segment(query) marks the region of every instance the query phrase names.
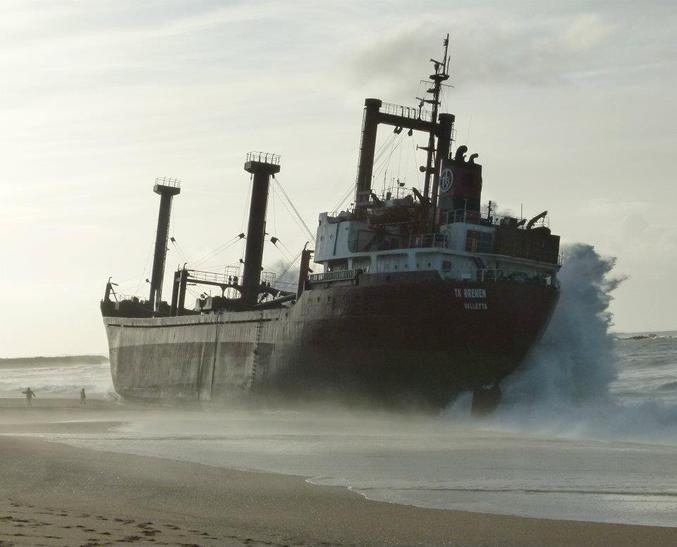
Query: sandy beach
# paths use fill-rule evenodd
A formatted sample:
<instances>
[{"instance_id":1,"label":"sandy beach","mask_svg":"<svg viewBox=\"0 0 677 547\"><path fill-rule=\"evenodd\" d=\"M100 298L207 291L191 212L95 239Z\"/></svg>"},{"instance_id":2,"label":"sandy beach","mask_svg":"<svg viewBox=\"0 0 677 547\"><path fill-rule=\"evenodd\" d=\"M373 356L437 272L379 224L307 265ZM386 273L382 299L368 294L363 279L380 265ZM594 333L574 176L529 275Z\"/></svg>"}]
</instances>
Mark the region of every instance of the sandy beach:
<instances>
[{"instance_id":1,"label":"sandy beach","mask_svg":"<svg viewBox=\"0 0 677 547\"><path fill-rule=\"evenodd\" d=\"M156 545L354 545L677 545L677 528L619 525L547 520L430 509L370 501L344 488L310 485L301 477L227 470L193 463L76 448L40 439L40 434L63 432L82 433L111 428L130 418L130 414L149 411L93 400L83 409L74 401L39 400L29 409L22 400L1 400L0 405L0 475L2 486L0 497L0 545L109 545L126 543Z\"/></svg>"}]
</instances>

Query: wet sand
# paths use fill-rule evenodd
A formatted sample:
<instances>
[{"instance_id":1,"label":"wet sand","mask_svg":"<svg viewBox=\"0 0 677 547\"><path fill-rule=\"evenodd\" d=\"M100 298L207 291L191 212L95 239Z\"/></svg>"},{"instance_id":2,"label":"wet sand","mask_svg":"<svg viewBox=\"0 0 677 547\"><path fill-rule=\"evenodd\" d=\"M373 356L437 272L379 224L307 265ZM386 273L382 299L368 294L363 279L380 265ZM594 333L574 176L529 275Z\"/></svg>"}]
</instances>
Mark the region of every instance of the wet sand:
<instances>
[{"instance_id":1,"label":"wet sand","mask_svg":"<svg viewBox=\"0 0 677 547\"><path fill-rule=\"evenodd\" d=\"M382 545L677 545L677 528L664 528L547 520L428 509L371 501L340 487L312 486L299 477L227 470L191 463L74 448L34 437L42 433L103 431L129 419L133 413L157 411L92 401L83 410L76 401L42 401L29 410L21 400L0 400L0 545L107 545L128 543L154 545L342 545L359 544Z\"/></svg>"}]
</instances>

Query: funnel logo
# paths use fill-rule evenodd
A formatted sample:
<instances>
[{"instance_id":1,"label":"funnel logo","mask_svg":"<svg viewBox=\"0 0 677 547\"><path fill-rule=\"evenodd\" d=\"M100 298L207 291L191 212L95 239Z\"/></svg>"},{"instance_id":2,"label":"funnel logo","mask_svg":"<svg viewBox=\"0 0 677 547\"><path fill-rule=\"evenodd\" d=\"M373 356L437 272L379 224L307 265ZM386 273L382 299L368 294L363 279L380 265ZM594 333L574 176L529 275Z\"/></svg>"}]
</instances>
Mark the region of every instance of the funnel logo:
<instances>
[{"instance_id":1,"label":"funnel logo","mask_svg":"<svg viewBox=\"0 0 677 547\"><path fill-rule=\"evenodd\" d=\"M453 182L453 172L451 168L443 168L440 178L440 190L443 194L447 192L451 189Z\"/></svg>"}]
</instances>

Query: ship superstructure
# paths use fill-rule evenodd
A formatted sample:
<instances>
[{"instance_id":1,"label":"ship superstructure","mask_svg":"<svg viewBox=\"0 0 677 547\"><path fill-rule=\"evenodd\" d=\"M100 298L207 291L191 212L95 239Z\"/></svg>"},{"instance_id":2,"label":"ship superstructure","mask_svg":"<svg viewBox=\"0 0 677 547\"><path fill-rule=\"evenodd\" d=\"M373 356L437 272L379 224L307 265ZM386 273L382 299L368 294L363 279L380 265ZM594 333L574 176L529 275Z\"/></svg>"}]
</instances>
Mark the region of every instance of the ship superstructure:
<instances>
[{"instance_id":1,"label":"ship superstructure","mask_svg":"<svg viewBox=\"0 0 677 547\"><path fill-rule=\"evenodd\" d=\"M116 299L110 280L101 306L109 340L112 371L116 390L125 397L158 399L225 400L252 393L293 397L334 397L438 408L447 404L462 390L473 390L475 409L490 409L500 397L500 381L520 364L547 324L558 297L559 240L544 223L546 211L529 220L497 215L490 204L484 212L481 207L482 167L463 144L453 150L454 115L439 112L441 88L449 77L448 36L441 60L434 60L427 94L416 107L396 106L371 98L365 100L354 207L337 214L320 213L314 251L303 249L297 291L281 290L261 277L269 180L281 169L278 155L259 153L248 154L244 169L252 175L252 191L242 276L203 272L184 266L175 272L171 302L161 300L171 198L180 192L177 181L157 180L154 190L161 196L152 280L148 299ZM427 137L423 187L377 195L372 188L377 135L380 126L392 126L395 132L423 132ZM221 288L221 295L201 297L193 308L186 307L186 287L199 284ZM323 267L323 272L310 274L311 260Z\"/></svg>"}]
</instances>

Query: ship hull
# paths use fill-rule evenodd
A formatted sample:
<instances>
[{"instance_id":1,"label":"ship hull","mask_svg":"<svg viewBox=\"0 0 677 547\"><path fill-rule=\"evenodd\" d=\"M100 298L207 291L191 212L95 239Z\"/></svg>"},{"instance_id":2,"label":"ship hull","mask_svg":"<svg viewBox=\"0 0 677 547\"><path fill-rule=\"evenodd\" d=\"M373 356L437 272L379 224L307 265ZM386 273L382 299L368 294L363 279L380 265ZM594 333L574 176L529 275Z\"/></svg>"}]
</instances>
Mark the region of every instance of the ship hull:
<instances>
[{"instance_id":1,"label":"ship hull","mask_svg":"<svg viewBox=\"0 0 677 547\"><path fill-rule=\"evenodd\" d=\"M157 318L104 317L109 342L112 377L116 391L127 399L190 401L226 401L256 395L304 400L333 398L397 406L444 408L459 392L497 384L520 365L547 325L559 295L554 287L505 281L483 283L446 281L436 276L403 273L398 275L363 275L358 283L317 285L303 293L296 304L290 308Z\"/></svg>"}]
</instances>

